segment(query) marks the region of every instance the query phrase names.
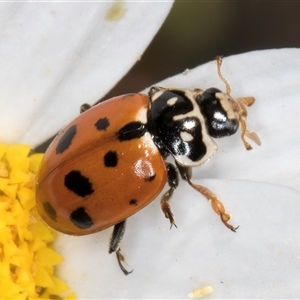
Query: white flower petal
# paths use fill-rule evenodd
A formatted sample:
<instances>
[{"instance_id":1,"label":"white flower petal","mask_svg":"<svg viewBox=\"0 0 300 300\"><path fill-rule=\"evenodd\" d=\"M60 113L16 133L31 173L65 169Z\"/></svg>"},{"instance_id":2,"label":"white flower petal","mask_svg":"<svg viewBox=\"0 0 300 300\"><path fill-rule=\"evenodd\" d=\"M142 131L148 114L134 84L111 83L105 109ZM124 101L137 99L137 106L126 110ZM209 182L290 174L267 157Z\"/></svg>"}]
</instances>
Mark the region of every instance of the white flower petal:
<instances>
[{"instance_id":1,"label":"white flower petal","mask_svg":"<svg viewBox=\"0 0 300 300\"><path fill-rule=\"evenodd\" d=\"M35 146L38 142L42 142L61 129L69 121L78 115L80 105L85 102L94 103L108 92L139 58L163 22L172 5L172 1L158 3L148 2L137 3L129 1L105 1L107 2L73 3L7 3L0 6L1 31L0 44L0 84L1 88L0 113L0 140L10 143L17 142L24 142Z\"/></svg>"},{"instance_id":2,"label":"white flower petal","mask_svg":"<svg viewBox=\"0 0 300 300\"><path fill-rule=\"evenodd\" d=\"M78 237L60 235L56 246L67 260L61 265L60 273L77 293L79 299L92 298L168 298L173 299L186 298L189 293L201 286L210 285L214 290L209 299L232 298L297 298L300 294L299 278L300 274L300 259L299 250L300 240L299 203L300 199L299 184L299 155L300 143L298 130L300 123L299 112L300 72L299 49L284 49L255 52L225 58L223 65L223 74L230 83L233 97L252 95L258 100L249 110L249 128L257 133L263 142L261 147L256 146L248 153L237 136L220 140L220 153L204 166L199 167L195 174L199 178L223 178L228 180L215 179L194 181L208 187L219 196L232 217L231 224L240 226L236 233L229 231L212 210L209 203L183 181L175 192L171 203L178 228L169 229L169 224L160 211L158 198L147 207L129 219L126 233L121 247L129 269L133 268L134 272L126 277L119 269L115 256L107 254L107 250L111 229L90 236ZM217 75L215 63L210 62L186 74L171 78L158 85L193 88L197 87L205 89L213 86L224 89ZM254 182L256 180L284 184L288 186ZM247 180L237 182L234 178Z\"/></svg>"}]
</instances>

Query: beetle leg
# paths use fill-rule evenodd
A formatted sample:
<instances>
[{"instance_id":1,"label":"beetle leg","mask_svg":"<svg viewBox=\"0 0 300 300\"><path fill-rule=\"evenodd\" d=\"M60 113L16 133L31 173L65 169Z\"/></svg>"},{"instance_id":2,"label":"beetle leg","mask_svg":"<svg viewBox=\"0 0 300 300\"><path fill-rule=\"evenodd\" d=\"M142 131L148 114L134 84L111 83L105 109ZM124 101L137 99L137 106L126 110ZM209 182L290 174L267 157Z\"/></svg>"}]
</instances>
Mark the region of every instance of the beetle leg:
<instances>
[{"instance_id":1,"label":"beetle leg","mask_svg":"<svg viewBox=\"0 0 300 300\"><path fill-rule=\"evenodd\" d=\"M115 225L113 231L109 245L109 253L116 252L116 255L118 263L121 269L125 275L131 274L130 273L134 270L128 271L127 271L123 265L123 262L125 262L124 257L121 252L120 245L125 232L126 222L126 220L123 221Z\"/></svg>"},{"instance_id":2,"label":"beetle leg","mask_svg":"<svg viewBox=\"0 0 300 300\"><path fill-rule=\"evenodd\" d=\"M80 114L81 114L86 111L90 109L92 106L90 104L86 103L85 103L81 105L80 108Z\"/></svg>"},{"instance_id":3,"label":"beetle leg","mask_svg":"<svg viewBox=\"0 0 300 300\"><path fill-rule=\"evenodd\" d=\"M184 167L177 165L179 171L183 179L187 181L191 187L192 187L199 192L209 201L211 201L211 205L214 211L219 215L220 215L221 220L225 226L234 232L238 229L238 227L234 227L227 222L231 219L228 213L226 213L225 207L215 194L207 188L203 186L196 184L192 183L190 179L191 179L191 173L192 175L191 168L189 167Z\"/></svg>"},{"instance_id":4,"label":"beetle leg","mask_svg":"<svg viewBox=\"0 0 300 300\"><path fill-rule=\"evenodd\" d=\"M166 163L168 175L168 183L170 187L170 188L163 196L160 203L161 204L161 208L166 218L170 220L171 226L170 228L172 228L173 224L176 228L177 227L175 222L169 201L172 195L174 190L178 187L178 181L179 183L178 177L178 173L176 168L173 164L169 163Z\"/></svg>"}]
</instances>

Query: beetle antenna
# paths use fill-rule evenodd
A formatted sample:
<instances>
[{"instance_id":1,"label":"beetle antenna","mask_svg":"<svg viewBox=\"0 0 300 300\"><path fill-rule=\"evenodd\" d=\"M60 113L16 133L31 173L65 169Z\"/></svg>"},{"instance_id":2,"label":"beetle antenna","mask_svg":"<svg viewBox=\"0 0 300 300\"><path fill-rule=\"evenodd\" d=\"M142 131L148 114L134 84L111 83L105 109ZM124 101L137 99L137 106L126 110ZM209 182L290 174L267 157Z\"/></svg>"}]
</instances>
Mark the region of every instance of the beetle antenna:
<instances>
[{"instance_id":1,"label":"beetle antenna","mask_svg":"<svg viewBox=\"0 0 300 300\"><path fill-rule=\"evenodd\" d=\"M226 90L226 94L229 95L230 95L231 91L230 85L229 84L222 74L221 69L222 62L223 58L222 56L217 56L216 60L217 64L217 70L219 77L223 82L225 84Z\"/></svg>"}]
</instances>

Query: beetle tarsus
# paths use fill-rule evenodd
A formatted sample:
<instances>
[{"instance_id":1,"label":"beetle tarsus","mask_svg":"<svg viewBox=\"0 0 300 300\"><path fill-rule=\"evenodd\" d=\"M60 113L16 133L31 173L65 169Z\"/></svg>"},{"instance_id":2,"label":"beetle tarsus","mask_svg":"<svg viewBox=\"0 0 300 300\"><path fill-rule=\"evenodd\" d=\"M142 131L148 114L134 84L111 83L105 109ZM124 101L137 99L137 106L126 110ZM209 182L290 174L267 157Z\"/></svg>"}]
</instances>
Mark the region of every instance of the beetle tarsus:
<instances>
[{"instance_id":1,"label":"beetle tarsus","mask_svg":"<svg viewBox=\"0 0 300 300\"><path fill-rule=\"evenodd\" d=\"M125 275L128 275L133 272L133 268L131 271L126 271L128 270L124 267L123 263L126 263L124 257L120 251L121 251L120 247L116 252L116 255L119 266L122 271Z\"/></svg>"},{"instance_id":2,"label":"beetle tarsus","mask_svg":"<svg viewBox=\"0 0 300 300\"><path fill-rule=\"evenodd\" d=\"M236 232L236 231L239 227L240 226L235 227L228 223L228 222L230 218L230 216L226 213L220 213L220 217L223 224L229 229L234 232Z\"/></svg>"},{"instance_id":3,"label":"beetle tarsus","mask_svg":"<svg viewBox=\"0 0 300 300\"><path fill-rule=\"evenodd\" d=\"M161 208L166 218L169 219L171 225L170 228L171 230L172 226L175 226L177 229L177 226L175 222L173 214L171 210L171 207L169 203L170 197L172 196L174 189L175 188L170 188L164 195L161 201Z\"/></svg>"}]
</instances>

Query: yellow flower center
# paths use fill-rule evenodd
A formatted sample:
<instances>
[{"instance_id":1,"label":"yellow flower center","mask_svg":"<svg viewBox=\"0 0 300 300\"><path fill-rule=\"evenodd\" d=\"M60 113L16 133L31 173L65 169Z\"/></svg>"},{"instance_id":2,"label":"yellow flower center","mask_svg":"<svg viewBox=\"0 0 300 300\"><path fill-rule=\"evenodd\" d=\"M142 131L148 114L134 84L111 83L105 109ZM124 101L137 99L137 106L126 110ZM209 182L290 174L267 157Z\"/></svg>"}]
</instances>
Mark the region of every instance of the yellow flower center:
<instances>
[{"instance_id":1,"label":"yellow flower center","mask_svg":"<svg viewBox=\"0 0 300 300\"><path fill-rule=\"evenodd\" d=\"M75 293L70 293L68 285L54 275L55 273L54 267L64 259L51 247L56 237L56 232L45 225L35 210L35 179L43 154L30 154L31 148L26 145L16 145L8 146L4 144L0 144L0 259L0 299L75 299Z\"/></svg>"}]
</instances>

